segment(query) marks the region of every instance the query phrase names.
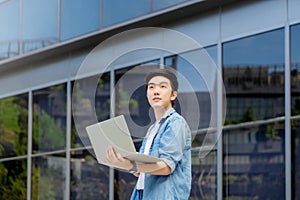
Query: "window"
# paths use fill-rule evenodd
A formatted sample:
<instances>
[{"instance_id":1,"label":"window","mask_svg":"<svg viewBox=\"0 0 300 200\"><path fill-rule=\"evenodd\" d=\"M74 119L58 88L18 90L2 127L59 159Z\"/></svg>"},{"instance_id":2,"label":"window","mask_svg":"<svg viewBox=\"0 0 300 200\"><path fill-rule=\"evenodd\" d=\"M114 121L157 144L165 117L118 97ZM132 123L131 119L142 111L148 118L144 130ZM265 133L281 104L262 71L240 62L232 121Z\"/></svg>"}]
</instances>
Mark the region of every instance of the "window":
<instances>
[{"instance_id":1,"label":"window","mask_svg":"<svg viewBox=\"0 0 300 200\"><path fill-rule=\"evenodd\" d=\"M27 155L27 146L28 124L28 95L26 94L21 95L0 99L0 105L1 109L0 114L0 158L5 158L9 157Z\"/></svg>"},{"instance_id":2,"label":"window","mask_svg":"<svg viewBox=\"0 0 300 200\"><path fill-rule=\"evenodd\" d=\"M300 163L300 44L300 25L298 24L291 27L291 72L290 76L291 80L291 113L292 117L291 121L292 141L292 158L293 162L292 165L293 173L292 171L293 181L294 184L292 190L294 199L299 198L300 194L300 175L299 171Z\"/></svg>"},{"instance_id":3,"label":"window","mask_svg":"<svg viewBox=\"0 0 300 200\"><path fill-rule=\"evenodd\" d=\"M52 45L58 42L58 24L57 26L58 18L58 0L50 1L28 0L27 1L23 1L22 6L23 6L22 13L22 32L23 52L26 52Z\"/></svg>"},{"instance_id":4,"label":"window","mask_svg":"<svg viewBox=\"0 0 300 200\"><path fill-rule=\"evenodd\" d=\"M240 198L281 199L285 199L285 164L284 160L285 152L284 148L285 140L285 124L281 117L284 115L284 30L280 29L224 43L223 48L223 76L226 92L227 109L230 114L226 116L225 125L223 135L223 157L224 197L229 198Z\"/></svg>"},{"instance_id":5,"label":"window","mask_svg":"<svg viewBox=\"0 0 300 200\"><path fill-rule=\"evenodd\" d=\"M61 19L60 23L61 31L60 35L61 37L61 41L63 41L89 33L100 29L100 0L75 0L77 1L71 0L61 0Z\"/></svg>"},{"instance_id":6,"label":"window","mask_svg":"<svg viewBox=\"0 0 300 200\"><path fill-rule=\"evenodd\" d=\"M83 110L79 113L75 113L78 119L72 120L72 130L71 143L71 147L74 148L85 146L89 146L90 145L85 128L86 126L91 124L92 122L89 121L89 113L85 110L91 110L95 109L98 122L109 118L110 116L110 73L105 73L100 76L102 77L94 76L78 80L72 83L72 88L75 87L77 88L72 91L73 105L74 106L74 102L76 102L78 109L80 106ZM94 87L96 88L95 93L91 94L88 90ZM92 97L95 98L95 105L92 105L93 101Z\"/></svg>"},{"instance_id":7,"label":"window","mask_svg":"<svg viewBox=\"0 0 300 200\"><path fill-rule=\"evenodd\" d=\"M111 0L103 0L102 3L102 9L103 13L102 24L103 28L122 22L141 16L149 13L150 11L150 1L148 0L131 0L129 4L127 1Z\"/></svg>"},{"instance_id":8,"label":"window","mask_svg":"<svg viewBox=\"0 0 300 200\"><path fill-rule=\"evenodd\" d=\"M216 142L213 138L216 138L216 132L208 132L210 126L215 126L214 122L211 122L212 115L212 107L216 107L211 98L216 92L215 87L216 79L212 72L216 72L217 68L212 69L211 67L216 61L217 50L216 46L213 46L203 49L196 50L164 58L165 65L176 69L179 85L178 96L178 100L175 104L175 109L185 118L191 129L193 138L192 143L192 183L191 198L215 199L217 192L217 179L216 181L217 174L216 170L217 164L217 154L215 146ZM200 62L199 66L193 66L193 64ZM190 61L194 61L194 63L188 62ZM202 59L204 55L206 58Z\"/></svg>"},{"instance_id":9,"label":"window","mask_svg":"<svg viewBox=\"0 0 300 200\"><path fill-rule=\"evenodd\" d=\"M147 63L145 63L145 66L141 65L138 65L121 69L115 71L115 85L114 89L115 99L115 116L123 114L128 124L128 127L135 143L136 150L138 151L140 147L142 139L146 135L148 127L154 122L154 115L150 115L151 112L146 95L146 86L144 82L144 77L151 69L160 67L156 64L160 62L157 60ZM117 170L115 170L115 182L118 184L115 184L115 199L123 200L129 199L136 183L137 179L131 174ZM152 65L153 63L153 68L147 65Z\"/></svg>"},{"instance_id":10,"label":"window","mask_svg":"<svg viewBox=\"0 0 300 200\"><path fill-rule=\"evenodd\" d=\"M27 159L20 159L16 160L12 160L3 162L0 162L0 181L1 179L0 188L0 199L13 199L26 200L27 180Z\"/></svg>"},{"instance_id":11,"label":"window","mask_svg":"<svg viewBox=\"0 0 300 200\"><path fill-rule=\"evenodd\" d=\"M19 16L20 9L20 5L19 0L10 0L12 1L4 2L0 7L0 27L4 27L6 28L1 28L0 37L0 60L9 58L18 55L20 52L19 36L20 30L20 14Z\"/></svg>"},{"instance_id":12,"label":"window","mask_svg":"<svg viewBox=\"0 0 300 200\"><path fill-rule=\"evenodd\" d=\"M32 158L31 182L31 199L35 200L42 199L64 199L65 185L65 179L66 173L65 175L66 161L65 154L54 154L52 155L47 155L35 157Z\"/></svg>"},{"instance_id":13,"label":"window","mask_svg":"<svg viewBox=\"0 0 300 200\"><path fill-rule=\"evenodd\" d=\"M89 115L92 115L88 112L77 112L75 113L80 115L72 119L71 148L71 155L70 166L71 170L70 175L70 199L80 199L84 198L89 199L97 199L104 200L109 198L109 168L98 163L89 141L88 136L85 130L86 125L90 125ZM89 110L94 110L98 121L102 121L110 117L110 73L104 73L100 76L94 76L78 80L72 84L74 86L72 97L78 105L72 104L75 106ZM89 93L87 88L96 88L93 94ZM94 100L94 105L91 104Z\"/></svg>"},{"instance_id":14,"label":"window","mask_svg":"<svg viewBox=\"0 0 300 200\"><path fill-rule=\"evenodd\" d=\"M33 134L32 149L34 153L41 152L46 152L65 149L66 141L66 84L61 84L59 85L53 86L43 89L38 90L33 92Z\"/></svg>"},{"instance_id":15,"label":"window","mask_svg":"<svg viewBox=\"0 0 300 200\"><path fill-rule=\"evenodd\" d=\"M17 156L24 157L27 155L28 124L28 94L21 94L23 95L14 96L1 99L0 100L0 159L10 158L10 160L4 161L0 161L0 199L19 199L26 200L27 164L27 159L19 158L12 158Z\"/></svg>"}]
</instances>

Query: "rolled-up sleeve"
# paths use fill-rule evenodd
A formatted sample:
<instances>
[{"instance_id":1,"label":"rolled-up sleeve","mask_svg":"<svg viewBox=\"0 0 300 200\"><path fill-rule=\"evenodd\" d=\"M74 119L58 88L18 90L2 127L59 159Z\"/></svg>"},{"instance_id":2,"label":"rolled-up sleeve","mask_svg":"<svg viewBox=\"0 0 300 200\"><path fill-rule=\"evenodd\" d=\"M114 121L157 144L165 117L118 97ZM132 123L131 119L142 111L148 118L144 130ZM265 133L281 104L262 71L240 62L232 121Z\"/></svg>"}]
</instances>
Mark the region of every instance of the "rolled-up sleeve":
<instances>
[{"instance_id":1,"label":"rolled-up sleeve","mask_svg":"<svg viewBox=\"0 0 300 200\"><path fill-rule=\"evenodd\" d=\"M159 158L161 158L170 168L172 173L175 169L178 162L181 161L183 155L186 150L187 145L186 144L189 131L188 127L186 125L185 121L181 118L176 118L169 123L168 123L164 130L163 136L161 138L159 144L159 150L158 148Z\"/></svg>"}]
</instances>

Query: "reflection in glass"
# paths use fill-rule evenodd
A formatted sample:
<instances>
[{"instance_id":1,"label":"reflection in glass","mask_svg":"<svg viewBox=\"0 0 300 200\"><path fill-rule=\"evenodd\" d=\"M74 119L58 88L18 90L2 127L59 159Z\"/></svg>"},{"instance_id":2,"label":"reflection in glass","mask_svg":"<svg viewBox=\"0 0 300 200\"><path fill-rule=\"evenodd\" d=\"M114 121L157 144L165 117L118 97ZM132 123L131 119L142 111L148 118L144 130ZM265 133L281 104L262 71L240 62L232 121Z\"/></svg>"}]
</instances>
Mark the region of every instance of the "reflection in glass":
<instances>
[{"instance_id":1,"label":"reflection in glass","mask_svg":"<svg viewBox=\"0 0 300 200\"><path fill-rule=\"evenodd\" d=\"M48 155L37 157L32 158L31 182L31 197L33 200L44 199L64 199L65 185L65 176L66 160L64 154L60 155Z\"/></svg>"},{"instance_id":2,"label":"reflection in glass","mask_svg":"<svg viewBox=\"0 0 300 200\"><path fill-rule=\"evenodd\" d=\"M191 193L191 197L198 199L214 199L216 196L216 161L215 142L216 132L208 132L210 125L216 125L211 123L212 113L211 105L213 107L210 94L215 93L215 76L211 75L217 70L210 68L211 63L204 63L206 59L197 60L203 56L216 58L217 50L215 46L204 49L196 50L178 55L174 55L164 59L165 65L169 66L177 70L177 74L179 83L178 100L175 104L175 108L188 122L192 131L193 136L192 147L192 171L193 181ZM197 66L193 66L190 61L200 61L201 70ZM214 62L216 61L210 58L207 61ZM202 149L206 147L206 151Z\"/></svg>"},{"instance_id":3,"label":"reflection in glass","mask_svg":"<svg viewBox=\"0 0 300 200\"><path fill-rule=\"evenodd\" d=\"M129 4L127 1L111 0L102 0L102 5L103 17L102 22L103 28L128 20L147 14L150 12L150 2L149 0L145 0L141 1L142 0L131 0Z\"/></svg>"},{"instance_id":4,"label":"reflection in glass","mask_svg":"<svg viewBox=\"0 0 300 200\"><path fill-rule=\"evenodd\" d=\"M217 195L217 161L217 154L216 150L211 151L206 153L208 153L204 159L199 157L199 148L194 147L192 150L192 187L190 197L192 199L212 199L210 200L216 199Z\"/></svg>"},{"instance_id":5,"label":"reflection in glass","mask_svg":"<svg viewBox=\"0 0 300 200\"><path fill-rule=\"evenodd\" d=\"M14 160L2 162L0 162L0 199L7 200L9 199L24 200L26 199L27 181L27 159L20 159L18 160Z\"/></svg>"},{"instance_id":6,"label":"reflection in glass","mask_svg":"<svg viewBox=\"0 0 300 200\"><path fill-rule=\"evenodd\" d=\"M28 0L22 2L22 32L23 52L27 52L48 46L58 42L58 27L57 23L58 15L58 0L50 1Z\"/></svg>"},{"instance_id":7,"label":"reflection in glass","mask_svg":"<svg viewBox=\"0 0 300 200\"><path fill-rule=\"evenodd\" d=\"M71 0L61 0L61 19L60 23L61 31L61 40L63 41L95 31L100 29L100 0L75 0L77 1Z\"/></svg>"},{"instance_id":8,"label":"reflection in glass","mask_svg":"<svg viewBox=\"0 0 300 200\"><path fill-rule=\"evenodd\" d=\"M110 73L102 73L101 77L97 76L86 78L80 80L76 80L76 85L72 82L72 88L76 86L76 94L74 91L71 97L77 99L78 106L92 111L94 108L99 122L109 118L110 116ZM88 112L80 112L80 117L79 115L82 124L76 123L72 114L72 120L71 143L71 147L74 148L81 147L85 145L90 144L85 128L86 126L92 124L89 120L90 117ZM98 83L97 87L94 93L89 97L89 92L83 92L88 88L92 88ZM92 97L95 101L95 105L92 105ZM82 91L78 93L77 91Z\"/></svg>"},{"instance_id":9,"label":"reflection in glass","mask_svg":"<svg viewBox=\"0 0 300 200\"><path fill-rule=\"evenodd\" d=\"M285 140L285 126L283 118L284 114L284 32L282 28L274 31L268 32L229 42L223 45L223 80L226 91L227 110L224 130L223 134L224 164L223 174L224 176L224 197L245 199L249 198L268 199L285 199L285 165L284 158L285 152L284 148Z\"/></svg>"},{"instance_id":10,"label":"reflection in glass","mask_svg":"<svg viewBox=\"0 0 300 200\"><path fill-rule=\"evenodd\" d=\"M224 164L224 170L225 194L227 198L238 197L242 199L252 198L265 199L285 199L285 188L284 145L284 120L279 120L272 123L264 123L249 125L243 124L237 125L233 125L224 129L223 134L224 148L223 146L224 156L223 160Z\"/></svg>"},{"instance_id":11,"label":"reflection in glass","mask_svg":"<svg viewBox=\"0 0 300 200\"><path fill-rule=\"evenodd\" d=\"M0 115L0 158L7 157L26 155L27 153L27 136L28 128L27 130L28 124L28 94L16 96L0 99L0 110L1 108Z\"/></svg>"},{"instance_id":12,"label":"reflection in glass","mask_svg":"<svg viewBox=\"0 0 300 200\"><path fill-rule=\"evenodd\" d=\"M291 112L292 118L291 122L292 136L291 134L292 140L292 159L294 162L292 168L292 176L294 185L292 186L293 198L298 200L300 197L300 173L298 169L300 168L300 44L300 25L298 24L291 27L291 75L290 73L291 81Z\"/></svg>"},{"instance_id":13,"label":"reflection in glass","mask_svg":"<svg viewBox=\"0 0 300 200\"><path fill-rule=\"evenodd\" d=\"M141 143L142 139L145 135L149 126L154 121L153 115L150 114L150 106L147 99L146 94L146 86L144 80L145 76L151 69L160 67L156 64L160 61L156 60L155 61L143 64L146 65L125 68L115 71L115 81L116 83L114 93L115 91L115 112L117 116L123 114L128 124L128 127L132 135L135 142L135 146L137 151L139 150ZM136 177L131 174L115 170L115 199L124 200L130 199L130 197L137 180ZM148 64L152 66L146 66Z\"/></svg>"},{"instance_id":14,"label":"reflection in glass","mask_svg":"<svg viewBox=\"0 0 300 200\"><path fill-rule=\"evenodd\" d=\"M109 168L103 165L100 165L91 155L88 151L85 150L81 151L75 151L71 152L71 187L70 200L80 200L84 199L91 200L104 200L109 199Z\"/></svg>"},{"instance_id":15,"label":"reflection in glass","mask_svg":"<svg viewBox=\"0 0 300 200\"><path fill-rule=\"evenodd\" d=\"M20 21L20 13L19 15L20 7L20 1L18 0L12 0L7 2L6 2L0 6L0 25L1 29L0 36L0 60L9 58L17 55L20 54L19 37L20 27L19 29Z\"/></svg>"},{"instance_id":16,"label":"reflection in glass","mask_svg":"<svg viewBox=\"0 0 300 200\"><path fill-rule=\"evenodd\" d=\"M66 84L59 84L61 85L52 86L48 88L38 90L33 92L33 143L33 152L40 152L51 151L60 149L64 149L66 144Z\"/></svg>"}]
</instances>

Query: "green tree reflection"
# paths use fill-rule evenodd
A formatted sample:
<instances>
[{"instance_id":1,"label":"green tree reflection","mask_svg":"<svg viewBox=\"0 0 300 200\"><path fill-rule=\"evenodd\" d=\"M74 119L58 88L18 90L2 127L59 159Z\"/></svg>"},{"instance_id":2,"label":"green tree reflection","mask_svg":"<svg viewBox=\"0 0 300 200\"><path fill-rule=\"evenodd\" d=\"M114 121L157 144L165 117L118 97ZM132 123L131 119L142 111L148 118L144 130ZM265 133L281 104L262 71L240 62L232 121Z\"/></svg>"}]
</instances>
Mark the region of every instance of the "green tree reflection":
<instances>
[{"instance_id":1,"label":"green tree reflection","mask_svg":"<svg viewBox=\"0 0 300 200\"><path fill-rule=\"evenodd\" d=\"M27 95L18 96L6 98L0 100L0 158L5 158L9 157L16 156L26 155L27 151L27 130L28 106ZM20 159L16 160L7 161L3 162L0 162L0 199L6 199L15 200L26 199L27 162L26 159Z\"/></svg>"}]
</instances>

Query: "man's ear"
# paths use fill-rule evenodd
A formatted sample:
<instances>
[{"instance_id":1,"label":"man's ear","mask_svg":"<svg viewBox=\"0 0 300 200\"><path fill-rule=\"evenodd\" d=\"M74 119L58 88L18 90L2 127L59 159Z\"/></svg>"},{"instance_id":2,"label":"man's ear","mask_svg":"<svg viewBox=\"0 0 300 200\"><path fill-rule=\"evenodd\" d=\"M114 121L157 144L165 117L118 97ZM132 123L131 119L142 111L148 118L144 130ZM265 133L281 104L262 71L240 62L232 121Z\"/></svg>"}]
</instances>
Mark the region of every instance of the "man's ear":
<instances>
[{"instance_id":1,"label":"man's ear","mask_svg":"<svg viewBox=\"0 0 300 200\"><path fill-rule=\"evenodd\" d=\"M172 91L171 98L172 101L176 99L178 94L178 92L176 91Z\"/></svg>"}]
</instances>

